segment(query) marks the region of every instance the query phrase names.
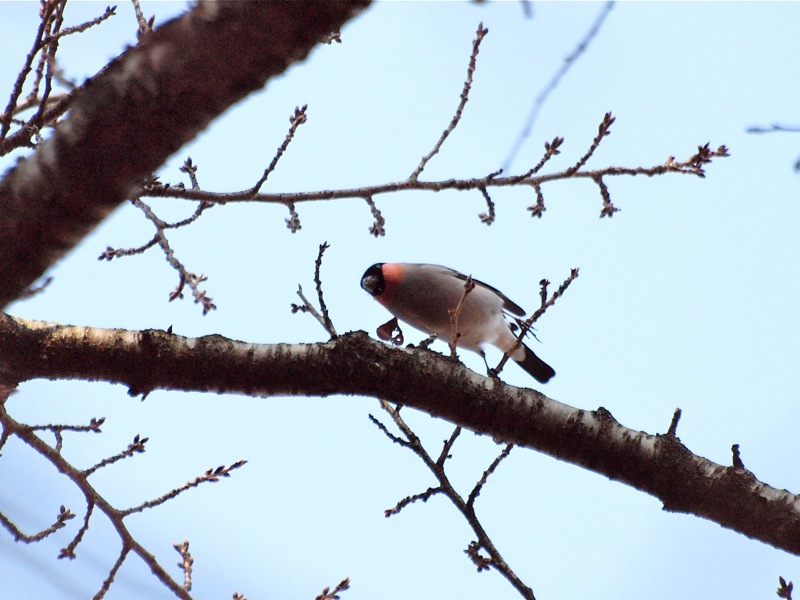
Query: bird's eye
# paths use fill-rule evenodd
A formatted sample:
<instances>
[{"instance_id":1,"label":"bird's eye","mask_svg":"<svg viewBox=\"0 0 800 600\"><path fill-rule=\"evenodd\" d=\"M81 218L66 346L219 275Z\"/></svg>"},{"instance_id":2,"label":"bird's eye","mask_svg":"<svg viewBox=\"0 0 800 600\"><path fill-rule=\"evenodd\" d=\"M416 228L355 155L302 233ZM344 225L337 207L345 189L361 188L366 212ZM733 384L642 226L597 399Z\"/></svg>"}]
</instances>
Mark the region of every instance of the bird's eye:
<instances>
[{"instance_id":1,"label":"bird's eye","mask_svg":"<svg viewBox=\"0 0 800 600\"><path fill-rule=\"evenodd\" d=\"M377 276L373 275L367 275L362 278L361 285L364 290L373 295L380 293L380 280Z\"/></svg>"},{"instance_id":2,"label":"bird's eye","mask_svg":"<svg viewBox=\"0 0 800 600\"><path fill-rule=\"evenodd\" d=\"M382 263L378 263L371 266L364 274L361 281L361 287L371 295L376 296L382 293L385 288L385 283L382 271Z\"/></svg>"}]
</instances>

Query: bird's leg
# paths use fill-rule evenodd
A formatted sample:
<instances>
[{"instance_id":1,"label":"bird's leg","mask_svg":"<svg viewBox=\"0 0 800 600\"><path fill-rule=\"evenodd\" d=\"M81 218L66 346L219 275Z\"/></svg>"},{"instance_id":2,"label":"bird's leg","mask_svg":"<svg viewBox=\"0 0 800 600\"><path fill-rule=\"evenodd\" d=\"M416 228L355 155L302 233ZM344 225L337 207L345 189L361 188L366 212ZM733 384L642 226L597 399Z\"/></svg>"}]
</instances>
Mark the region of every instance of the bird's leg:
<instances>
[{"instance_id":1,"label":"bird's leg","mask_svg":"<svg viewBox=\"0 0 800 600\"><path fill-rule=\"evenodd\" d=\"M498 378L498 375L495 369L490 367L486 358L485 352L482 349L479 353L481 357L484 361L487 372L487 376L494 379Z\"/></svg>"}]
</instances>

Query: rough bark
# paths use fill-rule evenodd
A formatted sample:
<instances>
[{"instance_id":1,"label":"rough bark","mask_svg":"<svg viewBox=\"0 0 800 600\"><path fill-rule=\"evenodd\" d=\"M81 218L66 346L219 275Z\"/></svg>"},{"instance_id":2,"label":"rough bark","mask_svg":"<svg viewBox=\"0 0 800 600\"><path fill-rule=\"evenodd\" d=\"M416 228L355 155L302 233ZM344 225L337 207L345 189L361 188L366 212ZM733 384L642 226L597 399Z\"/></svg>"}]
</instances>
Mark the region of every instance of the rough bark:
<instances>
[{"instance_id":1,"label":"rough bark","mask_svg":"<svg viewBox=\"0 0 800 600\"><path fill-rule=\"evenodd\" d=\"M534 390L514 387L476 374L448 358L426 350L394 348L375 341L362 332L347 334L327 343L262 345L239 342L215 335L192 339L157 330L135 331L72 327L4 316L0 318L0 378L11 384L36 378L98 380L127 385L131 394L144 394L159 389L244 394L255 396L328 396L336 394L370 396L410 406L503 441L534 449L586 468L660 498L666 510L694 514L794 554L800 554L800 497L764 484L745 468L723 466L691 453L673 434L651 435L623 427L603 407L590 412L561 404Z\"/></svg>"}]
</instances>

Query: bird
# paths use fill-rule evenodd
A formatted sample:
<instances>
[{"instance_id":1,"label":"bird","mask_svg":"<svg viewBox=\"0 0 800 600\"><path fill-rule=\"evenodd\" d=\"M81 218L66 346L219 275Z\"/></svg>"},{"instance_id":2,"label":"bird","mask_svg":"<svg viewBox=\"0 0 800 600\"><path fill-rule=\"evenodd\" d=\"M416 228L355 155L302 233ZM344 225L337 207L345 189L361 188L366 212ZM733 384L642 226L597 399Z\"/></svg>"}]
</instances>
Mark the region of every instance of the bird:
<instances>
[{"instance_id":1,"label":"bird","mask_svg":"<svg viewBox=\"0 0 800 600\"><path fill-rule=\"evenodd\" d=\"M526 311L495 288L447 267L433 264L407 263L375 263L367 269L361 279L361 287L396 317L413 327L447 342L453 341L453 326L451 320L451 311L455 311L461 299L465 297L463 307L457 316L458 346L478 353L486 360L482 346L488 343L507 353L517 342L517 335L507 319L513 319L519 324ZM509 356L540 383L547 383L556 372L523 343ZM475 287L464 297L466 283L469 278Z\"/></svg>"}]
</instances>

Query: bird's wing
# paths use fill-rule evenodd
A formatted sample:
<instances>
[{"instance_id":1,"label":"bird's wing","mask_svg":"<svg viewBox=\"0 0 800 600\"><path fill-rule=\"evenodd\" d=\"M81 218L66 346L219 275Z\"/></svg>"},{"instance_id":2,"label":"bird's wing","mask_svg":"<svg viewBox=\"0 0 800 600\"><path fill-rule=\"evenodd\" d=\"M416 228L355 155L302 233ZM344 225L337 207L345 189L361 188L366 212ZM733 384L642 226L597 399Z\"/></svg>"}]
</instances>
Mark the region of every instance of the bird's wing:
<instances>
[{"instance_id":1,"label":"bird's wing","mask_svg":"<svg viewBox=\"0 0 800 600\"><path fill-rule=\"evenodd\" d=\"M478 286L480 286L490 291L502 299L504 310L510 313L521 317L525 315L525 310L511 300L501 292L495 288L479 280L473 278L472 281ZM466 282L467 276L452 269L445 267L439 267L442 269L450 273L457 278Z\"/></svg>"}]
</instances>

